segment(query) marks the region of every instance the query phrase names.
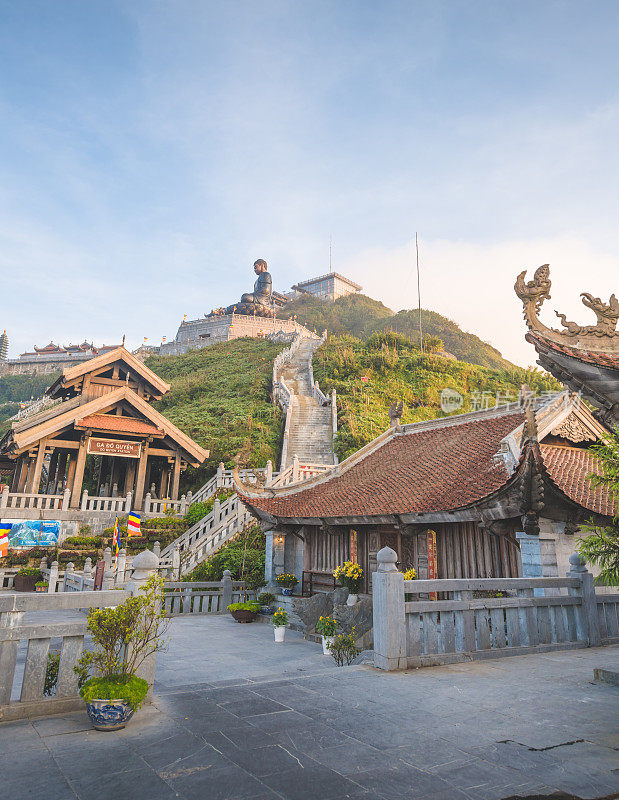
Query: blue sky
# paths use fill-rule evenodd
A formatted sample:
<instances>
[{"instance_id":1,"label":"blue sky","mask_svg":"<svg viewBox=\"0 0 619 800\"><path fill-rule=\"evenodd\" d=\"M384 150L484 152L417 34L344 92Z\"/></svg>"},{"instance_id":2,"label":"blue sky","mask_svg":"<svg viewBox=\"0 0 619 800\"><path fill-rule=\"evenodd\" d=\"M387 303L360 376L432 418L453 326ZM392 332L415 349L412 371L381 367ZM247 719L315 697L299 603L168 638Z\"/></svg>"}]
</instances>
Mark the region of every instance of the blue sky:
<instances>
[{"instance_id":1,"label":"blue sky","mask_svg":"<svg viewBox=\"0 0 619 800\"><path fill-rule=\"evenodd\" d=\"M556 307L582 322L590 318L577 297L584 289L607 299L619 273L618 54L619 4L608 2L328 2L88 1L0 0L0 327L9 330L11 356L49 340L115 342L125 334L131 345L173 336L183 313L193 318L236 299L253 284L252 262L259 257L267 259L278 290L328 270L329 235L333 236L333 265L394 309L415 307L414 231L420 231L423 305L445 314L523 364L534 362L512 283L519 270L550 262L553 291L546 316Z\"/></svg>"}]
</instances>

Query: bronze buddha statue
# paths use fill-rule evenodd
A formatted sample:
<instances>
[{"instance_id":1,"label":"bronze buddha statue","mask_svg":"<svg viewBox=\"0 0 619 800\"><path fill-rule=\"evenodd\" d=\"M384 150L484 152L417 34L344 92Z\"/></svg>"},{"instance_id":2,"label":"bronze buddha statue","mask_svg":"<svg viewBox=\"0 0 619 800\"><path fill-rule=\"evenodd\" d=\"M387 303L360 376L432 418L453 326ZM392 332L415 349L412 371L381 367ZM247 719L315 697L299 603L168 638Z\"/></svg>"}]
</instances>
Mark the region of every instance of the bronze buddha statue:
<instances>
[{"instance_id":1,"label":"bronze buddha statue","mask_svg":"<svg viewBox=\"0 0 619 800\"><path fill-rule=\"evenodd\" d=\"M257 276L253 293L246 293L242 295L240 303L235 305L229 306L226 310L227 314L236 313L269 317L273 317L274 313L272 301L272 279L268 269L266 261L259 259L254 264L254 271Z\"/></svg>"}]
</instances>

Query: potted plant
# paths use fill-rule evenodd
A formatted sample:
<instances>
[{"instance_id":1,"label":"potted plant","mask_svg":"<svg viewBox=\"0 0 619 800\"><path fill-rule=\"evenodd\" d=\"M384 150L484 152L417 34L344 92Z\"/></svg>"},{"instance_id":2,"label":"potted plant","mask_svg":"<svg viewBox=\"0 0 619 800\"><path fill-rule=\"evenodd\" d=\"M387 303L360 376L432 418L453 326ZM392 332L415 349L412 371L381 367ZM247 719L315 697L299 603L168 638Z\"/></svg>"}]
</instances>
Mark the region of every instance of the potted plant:
<instances>
[{"instance_id":1,"label":"potted plant","mask_svg":"<svg viewBox=\"0 0 619 800\"><path fill-rule=\"evenodd\" d=\"M347 605L354 605L357 601L357 596L361 583L361 579L363 575L363 570L358 563L347 561L342 565L338 566L333 573L335 579L340 581L341 584L348 588L349 592L347 600Z\"/></svg>"},{"instance_id":2,"label":"potted plant","mask_svg":"<svg viewBox=\"0 0 619 800\"><path fill-rule=\"evenodd\" d=\"M286 626L288 623L288 616L286 611L279 607L277 611L274 612L272 621L274 628L274 634L275 642L283 642L285 636Z\"/></svg>"},{"instance_id":3,"label":"potted plant","mask_svg":"<svg viewBox=\"0 0 619 800\"><path fill-rule=\"evenodd\" d=\"M35 592L40 593L45 593L48 591L49 583L44 581L40 581L35 584Z\"/></svg>"},{"instance_id":4,"label":"potted plant","mask_svg":"<svg viewBox=\"0 0 619 800\"><path fill-rule=\"evenodd\" d=\"M260 609L260 603L254 602L245 602L243 603L236 603L230 604L227 608L235 620L240 623L249 623L254 621Z\"/></svg>"},{"instance_id":5,"label":"potted plant","mask_svg":"<svg viewBox=\"0 0 619 800\"><path fill-rule=\"evenodd\" d=\"M321 616L316 625L316 631L322 635L323 654L328 655L336 633L337 623L333 617L329 616Z\"/></svg>"},{"instance_id":6,"label":"potted plant","mask_svg":"<svg viewBox=\"0 0 619 800\"><path fill-rule=\"evenodd\" d=\"M41 582L43 577L41 572L38 568L32 567L24 567L17 572L14 578L14 589L17 591L30 592L34 592L37 582Z\"/></svg>"},{"instance_id":7,"label":"potted plant","mask_svg":"<svg viewBox=\"0 0 619 800\"><path fill-rule=\"evenodd\" d=\"M271 605L275 600L275 595L269 592L262 592L258 595L257 599L261 606L261 613L271 615L273 612Z\"/></svg>"},{"instance_id":8,"label":"potted plant","mask_svg":"<svg viewBox=\"0 0 619 800\"><path fill-rule=\"evenodd\" d=\"M295 575L291 574L284 574L276 576L275 581L277 585L281 587L282 591L282 595L287 596L292 596L294 588L298 583L298 579Z\"/></svg>"},{"instance_id":9,"label":"potted plant","mask_svg":"<svg viewBox=\"0 0 619 800\"><path fill-rule=\"evenodd\" d=\"M87 628L92 637L93 649L83 654L74 670L78 676L79 691L86 704L86 709L95 729L103 731L121 730L143 703L149 690L148 682L137 676L136 672L145 660L163 648L165 641L163 636L168 624L163 607L163 579L152 575L138 593L116 607L89 610Z\"/></svg>"}]
</instances>

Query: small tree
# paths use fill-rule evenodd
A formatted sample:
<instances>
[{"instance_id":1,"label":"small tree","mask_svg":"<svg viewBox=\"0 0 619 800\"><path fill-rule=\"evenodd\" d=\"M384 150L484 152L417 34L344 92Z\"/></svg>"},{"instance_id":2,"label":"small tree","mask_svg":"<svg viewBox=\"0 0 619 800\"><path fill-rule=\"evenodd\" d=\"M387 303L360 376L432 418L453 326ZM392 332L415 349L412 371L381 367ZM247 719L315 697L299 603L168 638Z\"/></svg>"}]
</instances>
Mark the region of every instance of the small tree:
<instances>
[{"instance_id":1,"label":"small tree","mask_svg":"<svg viewBox=\"0 0 619 800\"><path fill-rule=\"evenodd\" d=\"M577 550L586 561L599 567L600 572L596 582L619 587L619 429L616 429L599 443L591 447L590 451L600 465L601 474L593 473L587 477L593 485L607 488L616 511L610 526L585 525L581 529L589 534L577 540Z\"/></svg>"}]
</instances>

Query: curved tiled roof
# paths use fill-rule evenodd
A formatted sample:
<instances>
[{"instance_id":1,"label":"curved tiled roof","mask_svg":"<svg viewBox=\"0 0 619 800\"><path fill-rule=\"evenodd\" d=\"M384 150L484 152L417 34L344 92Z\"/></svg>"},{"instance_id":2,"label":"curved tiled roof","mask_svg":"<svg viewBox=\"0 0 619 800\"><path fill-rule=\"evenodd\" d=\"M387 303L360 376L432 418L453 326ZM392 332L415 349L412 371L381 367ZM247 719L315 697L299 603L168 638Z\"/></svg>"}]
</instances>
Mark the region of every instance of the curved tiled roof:
<instances>
[{"instance_id":1,"label":"curved tiled roof","mask_svg":"<svg viewBox=\"0 0 619 800\"><path fill-rule=\"evenodd\" d=\"M529 332L524 336L531 344L553 351L558 354L568 356L588 364L615 369L619 369L619 355L609 352L594 352L554 342L537 333Z\"/></svg>"},{"instance_id":2,"label":"curved tiled roof","mask_svg":"<svg viewBox=\"0 0 619 800\"><path fill-rule=\"evenodd\" d=\"M587 476L592 473L600 473L598 463L587 450L567 446L547 445L542 443L540 446L545 466L549 475L555 484L569 497L580 505L594 512L612 517L615 513L610 495L604 487L593 487Z\"/></svg>"},{"instance_id":3,"label":"curved tiled roof","mask_svg":"<svg viewBox=\"0 0 619 800\"><path fill-rule=\"evenodd\" d=\"M156 426L148 422L135 418L106 414L91 414L76 422L76 425L80 427L111 431L122 433L130 433L150 435L163 433Z\"/></svg>"},{"instance_id":4,"label":"curved tiled roof","mask_svg":"<svg viewBox=\"0 0 619 800\"><path fill-rule=\"evenodd\" d=\"M277 497L242 498L249 505L280 518L299 518L362 516L446 511L463 507L480 500L503 486L510 476L502 459L495 457L500 449L501 441L524 421L524 413L517 412L464 421L460 424L448 424L408 431L393 436L377 449L352 465L342 473L304 490Z\"/></svg>"}]
</instances>

